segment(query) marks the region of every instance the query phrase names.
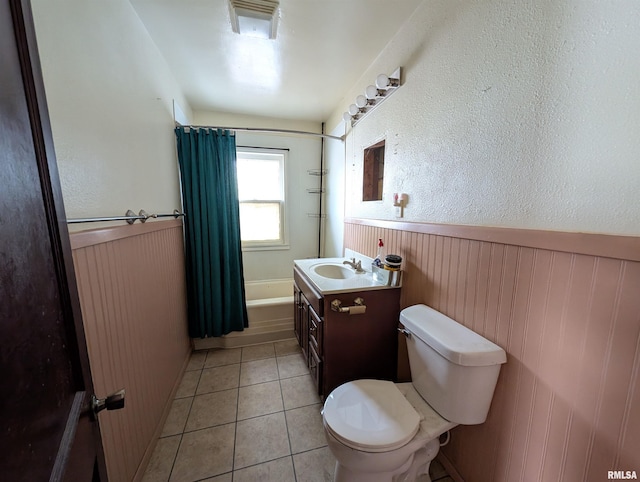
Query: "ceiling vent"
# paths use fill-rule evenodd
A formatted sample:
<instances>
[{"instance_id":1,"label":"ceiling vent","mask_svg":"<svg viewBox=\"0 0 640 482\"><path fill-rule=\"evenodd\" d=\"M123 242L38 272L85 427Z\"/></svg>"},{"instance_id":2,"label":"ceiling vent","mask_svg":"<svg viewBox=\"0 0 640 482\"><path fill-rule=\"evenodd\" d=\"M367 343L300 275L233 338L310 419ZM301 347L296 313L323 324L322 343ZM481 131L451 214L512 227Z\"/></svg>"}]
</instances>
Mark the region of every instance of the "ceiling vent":
<instances>
[{"instance_id":1,"label":"ceiling vent","mask_svg":"<svg viewBox=\"0 0 640 482\"><path fill-rule=\"evenodd\" d=\"M258 38L275 39L276 35L278 15L279 0L229 0L230 14L231 22L233 31L240 34Z\"/></svg>"}]
</instances>

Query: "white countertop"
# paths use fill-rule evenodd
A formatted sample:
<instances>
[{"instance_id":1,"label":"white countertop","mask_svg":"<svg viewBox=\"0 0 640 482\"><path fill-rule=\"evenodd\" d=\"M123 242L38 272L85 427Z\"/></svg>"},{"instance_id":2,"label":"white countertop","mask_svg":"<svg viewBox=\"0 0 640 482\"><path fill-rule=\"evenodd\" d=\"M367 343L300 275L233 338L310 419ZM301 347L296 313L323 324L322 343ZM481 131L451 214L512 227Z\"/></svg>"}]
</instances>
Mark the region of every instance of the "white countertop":
<instances>
[{"instance_id":1,"label":"white countertop","mask_svg":"<svg viewBox=\"0 0 640 482\"><path fill-rule=\"evenodd\" d=\"M375 290L395 288L398 287L388 286L373 279L370 265L365 266L366 263L362 263L362 267L365 271L365 273L356 274L354 269L342 263L347 258L316 258L310 259L294 260L294 264L310 279L320 293L325 294L331 294L355 291ZM314 266L324 264L333 264L350 269L355 273L352 277L345 279L336 279L324 277L319 275L313 271Z\"/></svg>"}]
</instances>

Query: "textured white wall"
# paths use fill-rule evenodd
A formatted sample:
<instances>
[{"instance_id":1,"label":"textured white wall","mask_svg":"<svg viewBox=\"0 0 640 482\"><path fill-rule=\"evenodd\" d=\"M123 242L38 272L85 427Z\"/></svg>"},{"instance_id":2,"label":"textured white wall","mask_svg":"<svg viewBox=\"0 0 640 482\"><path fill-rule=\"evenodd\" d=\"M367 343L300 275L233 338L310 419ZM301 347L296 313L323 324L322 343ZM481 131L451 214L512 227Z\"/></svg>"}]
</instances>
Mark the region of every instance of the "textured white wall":
<instances>
[{"instance_id":1,"label":"textured white wall","mask_svg":"<svg viewBox=\"0 0 640 482\"><path fill-rule=\"evenodd\" d=\"M286 184L285 200L287 212L289 246L283 249L250 251L243 251L244 276L246 281L292 278L293 260L316 257L318 252L318 239L319 227L318 218L310 217L308 213L319 213L319 194L309 194L306 189L319 187L319 177L308 175L308 170L320 168L321 141L319 137L305 137L290 135L263 134L238 131L236 135L236 146L243 146L288 149L285 178ZM194 124L222 127L246 127L305 131L317 133L321 133L321 123L293 121L268 118L201 111L194 111Z\"/></svg>"},{"instance_id":2,"label":"textured white wall","mask_svg":"<svg viewBox=\"0 0 640 482\"><path fill-rule=\"evenodd\" d=\"M170 212L180 207L180 200L173 120L173 98L189 116L190 109L166 64L128 1L67 0L61 1L33 0L33 12L56 153L67 218L122 215L128 209L159 213ZM93 228L100 224L70 225L73 230Z\"/></svg>"},{"instance_id":3,"label":"textured white wall","mask_svg":"<svg viewBox=\"0 0 640 482\"><path fill-rule=\"evenodd\" d=\"M640 8L640 2L633 0L603 1L590 0L534 1L482 1L426 0L346 96L326 124L330 127L339 125L342 112L380 72L391 73L397 65L404 68L404 86L349 132L346 144L346 216L394 219L391 197L394 192L407 192L410 197L404 220L414 221L640 235ZM362 149L382 138L386 138L384 201L362 203Z\"/></svg>"}]
</instances>

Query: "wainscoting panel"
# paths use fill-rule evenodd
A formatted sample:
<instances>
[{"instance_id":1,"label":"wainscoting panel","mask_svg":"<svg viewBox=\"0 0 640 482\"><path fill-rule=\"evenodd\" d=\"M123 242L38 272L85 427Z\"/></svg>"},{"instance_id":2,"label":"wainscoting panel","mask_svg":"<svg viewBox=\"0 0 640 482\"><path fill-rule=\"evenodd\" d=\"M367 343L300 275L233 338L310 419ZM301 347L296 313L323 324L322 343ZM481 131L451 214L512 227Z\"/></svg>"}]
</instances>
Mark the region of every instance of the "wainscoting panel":
<instances>
[{"instance_id":1,"label":"wainscoting panel","mask_svg":"<svg viewBox=\"0 0 640 482\"><path fill-rule=\"evenodd\" d=\"M449 227L428 224L349 219L345 223L345 247L374 257L377 238L384 238L388 253L397 253L403 257L402 307L424 302L502 346L508 353L507 365L503 365L489 417L483 425L455 428L450 444L441 450L466 482L558 481L575 482L606 480L608 470L640 470L640 238L533 231L513 230L493 228ZM408 369L406 359L399 364Z\"/></svg>"},{"instance_id":2,"label":"wainscoting panel","mask_svg":"<svg viewBox=\"0 0 640 482\"><path fill-rule=\"evenodd\" d=\"M173 220L74 233L71 237L75 267L92 374L96 392L101 398L121 388L126 388L125 409L117 411L102 412L99 416L109 480L127 482L141 478L139 471L142 461L147 461L171 402L173 392L181 376L190 352L190 343L187 330L182 222Z\"/></svg>"}]
</instances>

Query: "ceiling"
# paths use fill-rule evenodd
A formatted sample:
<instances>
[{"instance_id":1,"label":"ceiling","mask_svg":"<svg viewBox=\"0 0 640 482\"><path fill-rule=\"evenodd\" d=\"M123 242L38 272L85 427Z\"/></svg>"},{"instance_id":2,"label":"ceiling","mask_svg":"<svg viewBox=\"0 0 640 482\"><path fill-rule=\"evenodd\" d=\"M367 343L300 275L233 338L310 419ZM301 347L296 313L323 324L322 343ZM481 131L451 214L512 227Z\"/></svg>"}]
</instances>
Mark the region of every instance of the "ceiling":
<instances>
[{"instance_id":1,"label":"ceiling","mask_svg":"<svg viewBox=\"0 0 640 482\"><path fill-rule=\"evenodd\" d=\"M345 92L353 86L422 0L280 0L279 17L276 40L247 37L232 32L227 0L129 0L177 79L192 109L323 122L341 102Z\"/></svg>"}]
</instances>

